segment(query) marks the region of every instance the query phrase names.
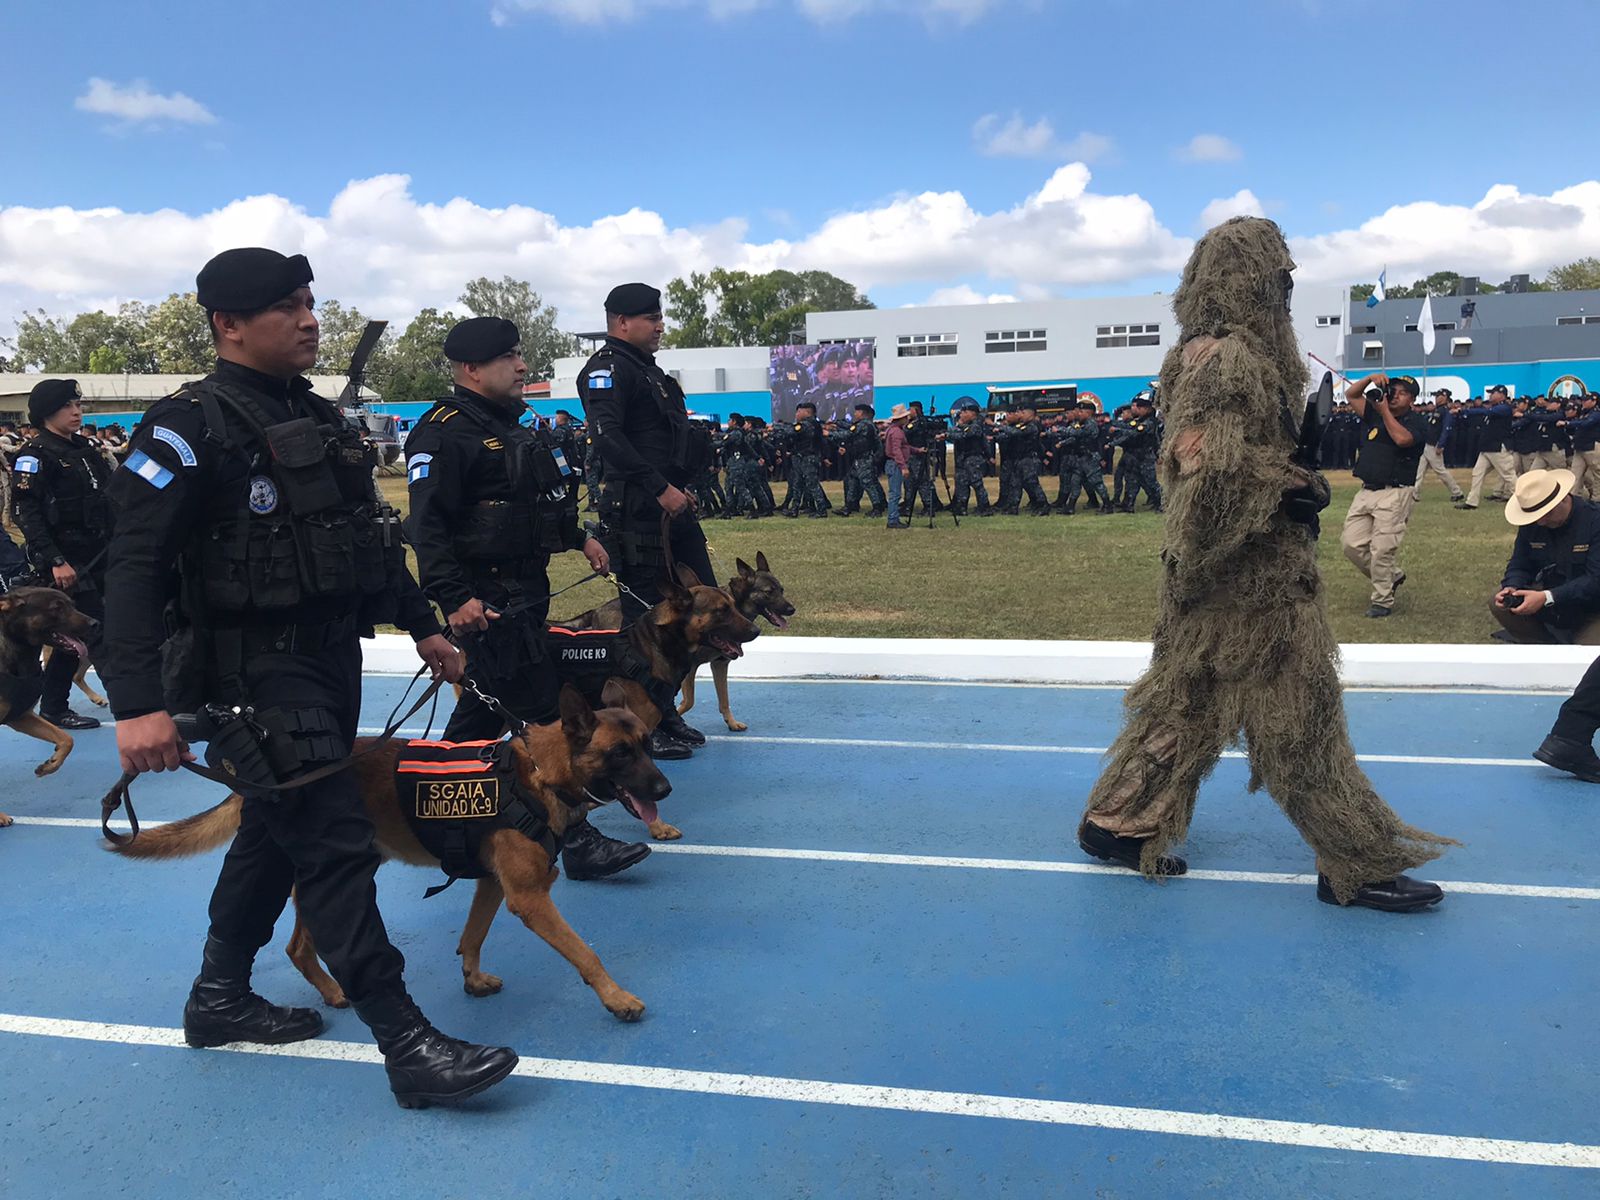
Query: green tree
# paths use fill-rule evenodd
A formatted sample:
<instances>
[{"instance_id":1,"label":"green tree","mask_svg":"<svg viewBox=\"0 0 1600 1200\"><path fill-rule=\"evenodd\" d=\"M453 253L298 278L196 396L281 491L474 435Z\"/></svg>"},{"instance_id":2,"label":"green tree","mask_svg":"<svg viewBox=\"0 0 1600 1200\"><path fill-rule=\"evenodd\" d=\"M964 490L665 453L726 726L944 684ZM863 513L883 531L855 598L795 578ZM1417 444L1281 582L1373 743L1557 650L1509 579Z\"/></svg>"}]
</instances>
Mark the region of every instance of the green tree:
<instances>
[{"instance_id":1,"label":"green tree","mask_svg":"<svg viewBox=\"0 0 1600 1200\"><path fill-rule=\"evenodd\" d=\"M1551 271L1544 282L1548 289L1560 291L1600 289L1600 258L1589 256L1556 268Z\"/></svg>"},{"instance_id":2,"label":"green tree","mask_svg":"<svg viewBox=\"0 0 1600 1200\"><path fill-rule=\"evenodd\" d=\"M76 370L72 345L67 333L67 322L63 319L50 317L42 309L23 314L19 321L12 357L15 370L51 373Z\"/></svg>"},{"instance_id":3,"label":"green tree","mask_svg":"<svg viewBox=\"0 0 1600 1200\"><path fill-rule=\"evenodd\" d=\"M870 309L875 306L849 282L824 271L795 272L780 270L760 274L716 268L708 274L697 273L669 282L666 291L667 316L672 327L663 341L672 347L777 345L790 342L809 312Z\"/></svg>"},{"instance_id":4,"label":"green tree","mask_svg":"<svg viewBox=\"0 0 1600 1200\"><path fill-rule=\"evenodd\" d=\"M450 366L443 353L443 344L447 331L460 319L450 312L440 313L432 308L424 308L390 345L382 346L369 368L368 375L372 385L385 401L397 403L430 402L449 394L452 386Z\"/></svg>"},{"instance_id":5,"label":"green tree","mask_svg":"<svg viewBox=\"0 0 1600 1200\"><path fill-rule=\"evenodd\" d=\"M474 316L493 316L509 320L517 325L530 379L550 379L555 359L577 353L576 339L560 331L557 325L558 311L555 306L546 305L528 282L506 276L497 281L482 277L469 281L458 301Z\"/></svg>"},{"instance_id":6,"label":"green tree","mask_svg":"<svg viewBox=\"0 0 1600 1200\"><path fill-rule=\"evenodd\" d=\"M196 302L195 293L175 293L149 309L145 320L142 346L150 357L152 370L158 373L179 374L202 374L212 369L217 357L205 312Z\"/></svg>"}]
</instances>

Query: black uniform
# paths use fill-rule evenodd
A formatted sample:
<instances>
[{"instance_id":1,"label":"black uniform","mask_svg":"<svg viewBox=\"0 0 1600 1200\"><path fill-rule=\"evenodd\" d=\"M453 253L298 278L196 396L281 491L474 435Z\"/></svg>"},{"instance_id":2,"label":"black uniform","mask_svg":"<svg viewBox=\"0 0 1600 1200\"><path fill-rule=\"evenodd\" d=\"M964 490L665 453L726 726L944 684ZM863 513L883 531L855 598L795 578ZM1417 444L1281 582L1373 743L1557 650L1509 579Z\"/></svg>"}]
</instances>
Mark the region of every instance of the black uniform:
<instances>
[{"instance_id":1,"label":"black uniform","mask_svg":"<svg viewBox=\"0 0 1600 1200\"><path fill-rule=\"evenodd\" d=\"M45 430L21 448L12 467L15 520L23 535L30 560L48 586L54 566L70 565L80 576L71 593L75 605L89 617L104 618L105 552L111 536L111 507L106 489L112 473L96 443L78 433L65 437ZM54 650L43 676L40 710L45 717L67 714L70 687L79 665L79 655L59 647ZM90 650L98 652L99 639L97 631L86 638Z\"/></svg>"},{"instance_id":2,"label":"black uniform","mask_svg":"<svg viewBox=\"0 0 1600 1200\"><path fill-rule=\"evenodd\" d=\"M579 531L576 478L555 452L561 448L550 430L533 431L519 423L520 412L458 385L450 398L437 402L418 422L406 442L410 510L405 532L415 549L424 592L449 615L474 598L507 612L485 631L462 637L470 678L525 721L541 723L557 719L560 683L545 648L545 621L549 605L548 562L552 554L581 548L587 538ZM448 742L494 738L504 732L505 720L468 691L463 693L443 735Z\"/></svg>"},{"instance_id":3,"label":"black uniform","mask_svg":"<svg viewBox=\"0 0 1600 1200\"><path fill-rule=\"evenodd\" d=\"M115 715L122 720L161 710L190 711L199 701L254 707L257 722L271 732L265 746L274 776L283 780L349 755L359 724L362 637L377 622L395 622L419 640L442 630L405 566L398 527L372 489L373 451L302 378L285 381L224 361L211 375L152 406L130 440L130 454L108 489L120 515L106 570L107 617L100 667ZM245 792L241 824L222 866L210 906L211 936L245 964L270 937L292 889L321 956L354 1004L403 994L401 954L388 942L372 882L380 860L354 773L341 772L286 794ZM188 695L163 689L163 651L174 567L182 570L179 603L192 631L196 658L170 681L194 689Z\"/></svg>"},{"instance_id":4,"label":"black uniform","mask_svg":"<svg viewBox=\"0 0 1600 1200\"><path fill-rule=\"evenodd\" d=\"M906 510L902 517L908 521L914 516L916 501L921 497L926 515L932 515L937 507L933 479L938 473L944 451L944 443L940 438L941 431L928 417L914 414L906 423L905 430L908 446L914 451L920 448L924 453L910 453L906 483Z\"/></svg>"},{"instance_id":5,"label":"black uniform","mask_svg":"<svg viewBox=\"0 0 1600 1200\"><path fill-rule=\"evenodd\" d=\"M603 506L606 546L618 578L647 604L658 603L666 553L662 540L663 510L657 499L669 484L682 489L699 467L693 455L710 452L709 442L691 437L684 394L678 383L657 365L654 357L610 335L580 373L577 387L596 446L605 460ZM672 560L689 566L706 584L715 579L698 519L690 510L671 520L668 531ZM641 606L624 594L624 615L630 619L638 614Z\"/></svg>"}]
</instances>

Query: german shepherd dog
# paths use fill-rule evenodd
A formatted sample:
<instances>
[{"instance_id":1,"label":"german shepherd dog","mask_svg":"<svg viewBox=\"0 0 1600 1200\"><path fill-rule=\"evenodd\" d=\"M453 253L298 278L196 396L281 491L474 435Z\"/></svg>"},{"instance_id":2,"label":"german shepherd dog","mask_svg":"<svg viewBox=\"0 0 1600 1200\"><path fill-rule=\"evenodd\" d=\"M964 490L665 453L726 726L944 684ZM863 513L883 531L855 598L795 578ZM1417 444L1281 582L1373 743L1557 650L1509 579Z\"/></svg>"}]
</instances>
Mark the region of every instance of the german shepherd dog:
<instances>
[{"instance_id":1,"label":"german shepherd dog","mask_svg":"<svg viewBox=\"0 0 1600 1200\"><path fill-rule=\"evenodd\" d=\"M88 657L82 639L96 629L98 622L78 610L66 594L54 588L18 587L0 597L0 723L53 745L53 753L35 768L35 776L43 777L57 771L73 748L73 738L34 712L42 683L41 649L54 646ZM12 819L0 812L0 828L12 824Z\"/></svg>"},{"instance_id":2,"label":"german shepherd dog","mask_svg":"<svg viewBox=\"0 0 1600 1200\"><path fill-rule=\"evenodd\" d=\"M620 801L638 820L655 821L658 804L672 789L649 755L646 723L629 707L621 687L609 683L604 690L604 707L596 711L574 687L562 688L559 722L528 727L512 741L512 753L522 786L542 805L551 831L558 837L595 802ZM501 903L571 963L612 1014L624 1021L638 1021L646 1006L612 979L594 952L567 923L552 902L551 889L560 872L543 847L515 829L502 828L484 838L480 859L490 874L479 881L458 947L466 993L479 998L500 992L504 981L481 970L481 948ZM440 863L420 845L401 810L393 775L406 743L391 739L349 768L357 777L383 859L436 868ZM243 799L235 793L214 808L173 823L145 829L132 843L108 848L130 859L170 859L201 853L228 843L239 827ZM286 953L328 1006L343 1008L348 1003L342 990L321 965L311 935L298 916ZM354 743L358 755L378 742L365 737Z\"/></svg>"},{"instance_id":3,"label":"german shepherd dog","mask_svg":"<svg viewBox=\"0 0 1600 1200\"><path fill-rule=\"evenodd\" d=\"M758 551L754 570L743 559L736 559L737 574L723 590L729 593L738 611L752 622L763 617L777 629L784 630L797 609L786 598L782 584L772 572L763 553ZM709 662L720 712L729 731L744 732L749 726L733 717L728 694L728 656L703 648L692 660L689 672L682 681L682 700L678 707L679 715L687 713L695 704L695 682L699 665Z\"/></svg>"},{"instance_id":4,"label":"german shepherd dog","mask_svg":"<svg viewBox=\"0 0 1600 1200\"><path fill-rule=\"evenodd\" d=\"M701 584L692 570L680 564L678 569L682 584L664 578L661 583L663 599L625 629L632 650L648 663L652 677L675 691L697 657L721 656L727 659L742 657L743 644L759 636L759 626L737 609L729 592ZM576 632L614 630L624 627L620 600L615 600L567 621L551 623L552 627ZM640 685L630 680L613 679L624 688L631 707L644 718L648 729L653 731L663 715ZM558 669L568 674L568 682L593 690L594 680L563 663L559 653L555 653ZM658 840L675 840L683 836L677 828L658 820L650 820L650 833Z\"/></svg>"}]
</instances>

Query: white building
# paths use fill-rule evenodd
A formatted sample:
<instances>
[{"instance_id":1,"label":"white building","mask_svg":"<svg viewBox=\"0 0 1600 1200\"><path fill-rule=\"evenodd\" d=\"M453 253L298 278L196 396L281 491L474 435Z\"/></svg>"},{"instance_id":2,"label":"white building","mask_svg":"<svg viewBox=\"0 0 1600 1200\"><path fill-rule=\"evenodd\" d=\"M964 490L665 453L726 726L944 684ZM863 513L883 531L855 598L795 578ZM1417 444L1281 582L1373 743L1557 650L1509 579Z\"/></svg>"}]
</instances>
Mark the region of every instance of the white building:
<instances>
[{"instance_id":1,"label":"white building","mask_svg":"<svg viewBox=\"0 0 1600 1200\"><path fill-rule=\"evenodd\" d=\"M964 395L985 403L988 388L1070 382L1114 409L1149 384L1179 333L1168 293L1149 295L814 313L805 318L808 343L873 341L874 345L875 404L880 418L894 405L920 399L929 412L946 412ZM692 411L724 418L731 411L770 416L766 347L662 351L657 360L682 383ZM1293 300L1296 330L1303 348L1339 366L1349 294L1344 287L1297 288ZM573 407L576 402L576 379L585 359L558 359L552 384L552 406Z\"/></svg>"}]
</instances>

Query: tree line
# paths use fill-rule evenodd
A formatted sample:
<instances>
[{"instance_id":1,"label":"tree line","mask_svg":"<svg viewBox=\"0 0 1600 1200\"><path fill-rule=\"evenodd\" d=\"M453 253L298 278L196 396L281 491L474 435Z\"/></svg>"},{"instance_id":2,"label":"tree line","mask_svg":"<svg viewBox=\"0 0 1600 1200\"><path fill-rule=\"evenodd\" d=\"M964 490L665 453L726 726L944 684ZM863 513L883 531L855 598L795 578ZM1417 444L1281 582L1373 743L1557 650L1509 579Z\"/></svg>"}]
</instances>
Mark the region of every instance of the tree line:
<instances>
[{"instance_id":1,"label":"tree line","mask_svg":"<svg viewBox=\"0 0 1600 1200\"><path fill-rule=\"evenodd\" d=\"M1528 290L1543 292L1600 289L1600 258L1586 257L1554 269L1542 280L1529 279ZM1386 286L1385 293L1388 299L1421 299L1428 296L1453 296L1463 276L1454 271L1439 271L1409 285ZM1351 300L1364 301L1373 294L1375 284L1365 283L1351 286ZM1488 294L1509 290L1510 280L1494 284L1479 280L1478 294Z\"/></svg>"}]
</instances>

